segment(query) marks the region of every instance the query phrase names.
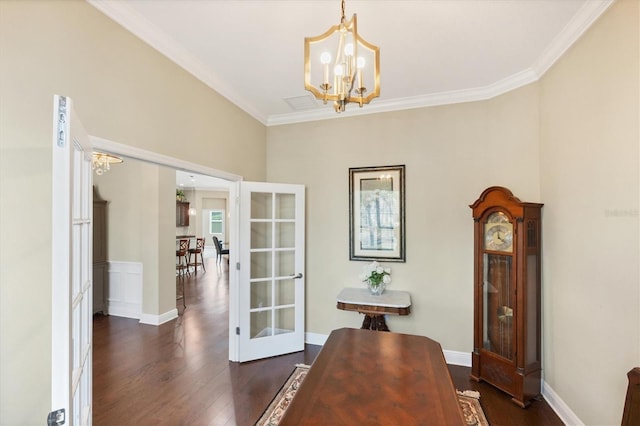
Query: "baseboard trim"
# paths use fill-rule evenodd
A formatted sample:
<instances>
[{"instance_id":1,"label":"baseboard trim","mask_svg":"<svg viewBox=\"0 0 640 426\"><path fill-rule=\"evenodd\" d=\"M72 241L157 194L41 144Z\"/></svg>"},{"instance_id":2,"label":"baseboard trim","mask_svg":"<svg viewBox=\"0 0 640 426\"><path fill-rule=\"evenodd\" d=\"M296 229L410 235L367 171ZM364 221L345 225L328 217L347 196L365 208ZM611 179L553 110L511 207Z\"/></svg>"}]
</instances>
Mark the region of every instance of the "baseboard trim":
<instances>
[{"instance_id":1,"label":"baseboard trim","mask_svg":"<svg viewBox=\"0 0 640 426\"><path fill-rule=\"evenodd\" d=\"M584 426L584 423L579 418L559 396L546 381L542 381L542 394L544 398L549 405L566 425Z\"/></svg>"},{"instance_id":2,"label":"baseboard trim","mask_svg":"<svg viewBox=\"0 0 640 426\"><path fill-rule=\"evenodd\" d=\"M127 318L136 319L140 319L141 315L135 312L136 308L136 305L128 305L121 303L114 303L110 303L107 311L108 315L113 316Z\"/></svg>"},{"instance_id":3,"label":"baseboard trim","mask_svg":"<svg viewBox=\"0 0 640 426\"><path fill-rule=\"evenodd\" d=\"M313 333L307 333L309 332L305 333L305 343L307 344L323 346L325 343L328 337L329 336L321 334Z\"/></svg>"},{"instance_id":4,"label":"baseboard trim","mask_svg":"<svg viewBox=\"0 0 640 426\"><path fill-rule=\"evenodd\" d=\"M442 350L445 357L446 363L448 364L467 367L471 367L471 353L465 352L454 351L446 350Z\"/></svg>"},{"instance_id":5,"label":"baseboard trim","mask_svg":"<svg viewBox=\"0 0 640 426\"><path fill-rule=\"evenodd\" d=\"M174 308L174 309L159 315L142 314L139 322L143 324L153 325L157 326L165 323L174 319L178 317L178 310Z\"/></svg>"}]
</instances>

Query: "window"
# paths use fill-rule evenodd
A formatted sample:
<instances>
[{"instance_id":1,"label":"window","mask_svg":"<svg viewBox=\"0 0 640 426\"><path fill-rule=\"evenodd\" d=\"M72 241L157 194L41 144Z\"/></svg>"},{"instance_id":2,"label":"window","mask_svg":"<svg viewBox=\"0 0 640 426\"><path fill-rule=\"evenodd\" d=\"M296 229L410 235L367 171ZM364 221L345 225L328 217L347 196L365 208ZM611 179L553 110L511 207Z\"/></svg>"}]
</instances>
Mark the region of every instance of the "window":
<instances>
[{"instance_id":1,"label":"window","mask_svg":"<svg viewBox=\"0 0 640 426\"><path fill-rule=\"evenodd\" d=\"M224 233L224 210L212 210L209 214L209 234L215 234L220 235Z\"/></svg>"}]
</instances>

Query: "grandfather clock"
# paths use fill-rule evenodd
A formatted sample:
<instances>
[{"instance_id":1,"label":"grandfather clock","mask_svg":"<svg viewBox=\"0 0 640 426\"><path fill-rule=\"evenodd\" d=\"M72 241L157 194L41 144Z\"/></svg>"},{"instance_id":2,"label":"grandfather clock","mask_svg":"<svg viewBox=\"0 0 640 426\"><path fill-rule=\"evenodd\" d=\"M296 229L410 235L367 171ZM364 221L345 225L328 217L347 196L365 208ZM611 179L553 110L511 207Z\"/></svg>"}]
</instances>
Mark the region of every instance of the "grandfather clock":
<instances>
[{"instance_id":1,"label":"grandfather clock","mask_svg":"<svg viewBox=\"0 0 640 426\"><path fill-rule=\"evenodd\" d=\"M486 381L512 396L512 401L523 408L529 405L530 401L540 395L541 375L541 216L542 204L522 202L506 188L494 186L485 190L471 206L474 222L474 345L471 378L477 381Z\"/></svg>"}]
</instances>

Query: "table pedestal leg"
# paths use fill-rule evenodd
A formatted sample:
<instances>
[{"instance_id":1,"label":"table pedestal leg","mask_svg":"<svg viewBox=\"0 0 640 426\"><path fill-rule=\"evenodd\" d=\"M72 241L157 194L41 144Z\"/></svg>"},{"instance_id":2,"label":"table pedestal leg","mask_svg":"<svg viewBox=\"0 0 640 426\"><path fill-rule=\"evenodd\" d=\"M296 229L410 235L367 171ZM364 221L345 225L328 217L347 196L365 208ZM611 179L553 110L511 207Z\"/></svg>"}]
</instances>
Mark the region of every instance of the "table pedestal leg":
<instances>
[{"instance_id":1,"label":"table pedestal leg","mask_svg":"<svg viewBox=\"0 0 640 426\"><path fill-rule=\"evenodd\" d=\"M368 329L380 331L390 331L387 326L384 315L376 315L364 314L365 316L362 324L361 329Z\"/></svg>"},{"instance_id":2,"label":"table pedestal leg","mask_svg":"<svg viewBox=\"0 0 640 426\"><path fill-rule=\"evenodd\" d=\"M361 328L362 329L371 329L372 317L366 314L365 313L363 322Z\"/></svg>"}]
</instances>

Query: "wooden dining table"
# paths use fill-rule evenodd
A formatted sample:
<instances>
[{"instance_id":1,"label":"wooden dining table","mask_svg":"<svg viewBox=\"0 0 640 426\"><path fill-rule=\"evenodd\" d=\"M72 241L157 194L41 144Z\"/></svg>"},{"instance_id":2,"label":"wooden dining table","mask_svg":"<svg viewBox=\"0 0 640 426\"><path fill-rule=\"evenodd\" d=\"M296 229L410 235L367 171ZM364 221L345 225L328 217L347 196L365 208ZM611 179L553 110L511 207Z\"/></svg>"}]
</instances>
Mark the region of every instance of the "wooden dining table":
<instances>
[{"instance_id":1,"label":"wooden dining table","mask_svg":"<svg viewBox=\"0 0 640 426\"><path fill-rule=\"evenodd\" d=\"M371 330L343 328L332 332L310 369L279 424L284 425L446 425L466 425L456 392L439 343L427 337L394 333L382 333Z\"/></svg>"}]
</instances>

